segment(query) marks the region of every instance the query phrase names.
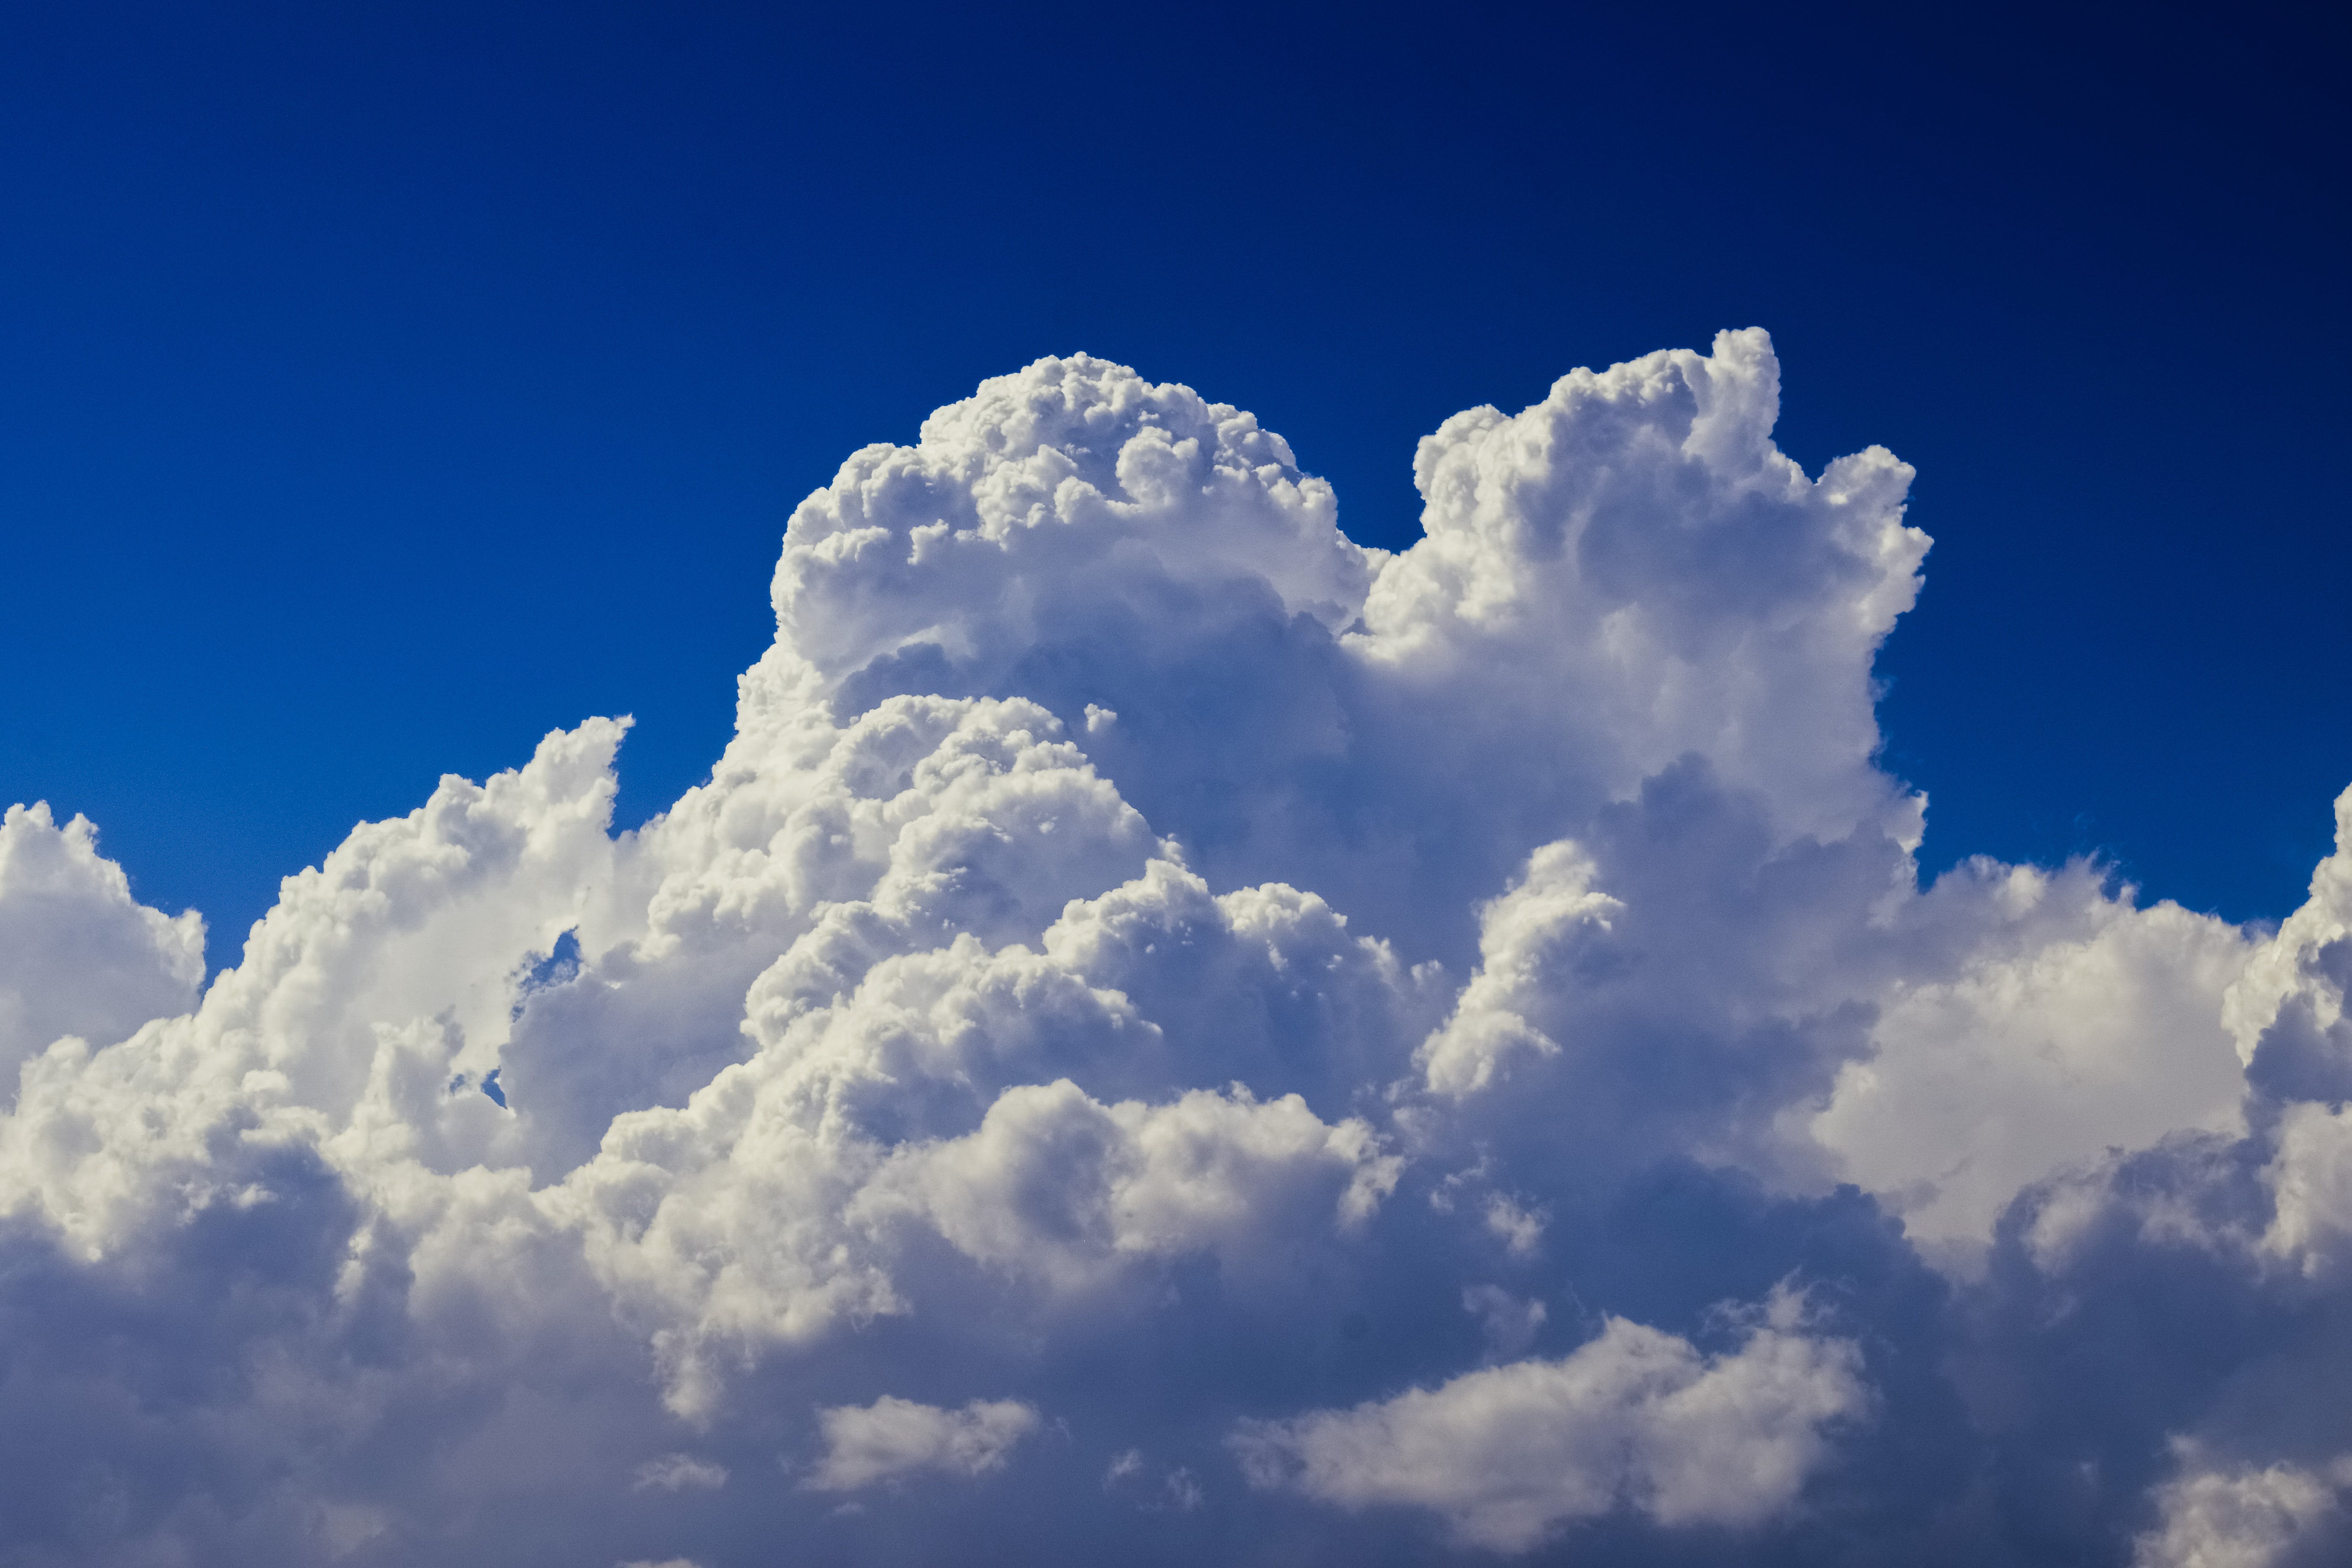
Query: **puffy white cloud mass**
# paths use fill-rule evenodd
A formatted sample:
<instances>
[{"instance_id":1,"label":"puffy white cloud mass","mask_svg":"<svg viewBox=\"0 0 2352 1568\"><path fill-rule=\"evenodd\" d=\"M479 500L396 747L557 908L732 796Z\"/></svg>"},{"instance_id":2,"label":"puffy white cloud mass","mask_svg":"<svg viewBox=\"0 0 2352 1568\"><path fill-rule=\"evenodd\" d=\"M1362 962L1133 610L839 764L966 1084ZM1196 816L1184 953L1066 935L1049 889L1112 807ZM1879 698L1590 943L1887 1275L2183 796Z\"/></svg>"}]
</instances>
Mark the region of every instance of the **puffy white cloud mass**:
<instances>
[{"instance_id":1,"label":"puffy white cloud mass","mask_svg":"<svg viewBox=\"0 0 2352 1568\"><path fill-rule=\"evenodd\" d=\"M2159 1489L2160 1527L2139 1538L2133 1568L2268 1568L2299 1560L2307 1563L2322 1561L2312 1550L2339 1510L2338 1485L2352 1479L2352 1462L2338 1461L2328 1475L2317 1475L2286 1464L2226 1473L2191 1468ZM2339 1553L2347 1542L2339 1533L2332 1544ZM2194 1467L2193 1447L2182 1455Z\"/></svg>"},{"instance_id":2,"label":"puffy white cloud mass","mask_svg":"<svg viewBox=\"0 0 2352 1568\"><path fill-rule=\"evenodd\" d=\"M204 973L204 925L194 910L172 920L134 901L121 868L98 855L94 826L79 816L59 828L45 804L9 806L0 823L0 1069L13 1073L22 1061L68 1034L110 1042L122 1037L150 1018L182 1012L193 1006Z\"/></svg>"},{"instance_id":3,"label":"puffy white cloud mass","mask_svg":"<svg viewBox=\"0 0 2352 1568\"><path fill-rule=\"evenodd\" d=\"M1286 1487L1344 1508L1401 1503L1438 1510L1463 1542L1507 1552L1525 1551L1562 1522L1633 1508L1662 1524L1752 1525L1785 1510L1821 1460L1824 1425L1858 1416L1868 1407L1854 1343L1795 1333L1798 1302L1783 1292L1769 1303L1767 1319L1735 1352L1704 1359L1686 1340L1611 1317L1595 1338L1558 1361L1527 1360L1464 1373L1433 1391L1415 1390L1384 1402L1275 1422L1245 1422L1232 1442L1254 1485Z\"/></svg>"},{"instance_id":4,"label":"puffy white cloud mass","mask_svg":"<svg viewBox=\"0 0 2352 1568\"><path fill-rule=\"evenodd\" d=\"M16 1078L0 1125L0 1563L132 1564L902 1562L1850 1563L2299 1563L2342 1560L2352 1394L2352 792L2307 906L2271 932L2144 900L2095 864L1916 872L1926 802L1879 767L1872 660L1916 594L1928 539L1904 520L1909 468L1875 447L1809 476L1772 446L1779 371L1763 333L1564 377L1538 405L1450 418L1416 455L1426 537L1393 555L1347 540L1331 490L1248 415L1087 357L1042 361L931 416L914 447L868 447L793 513L772 584L778 638L740 681L738 731L707 782L637 830L610 829L623 721L589 719L484 784L456 778L289 879L234 967L205 980L200 921L141 908L84 822L13 808L0 830L0 1042Z\"/></svg>"},{"instance_id":5,"label":"puffy white cloud mass","mask_svg":"<svg viewBox=\"0 0 2352 1568\"><path fill-rule=\"evenodd\" d=\"M804 1484L818 1490L849 1491L925 1469L974 1477L1003 1468L1013 1447L1040 1425L1036 1410L1017 1401L973 1402L957 1412L886 1395L868 1407L847 1406L822 1411L819 1418L827 1452Z\"/></svg>"}]
</instances>

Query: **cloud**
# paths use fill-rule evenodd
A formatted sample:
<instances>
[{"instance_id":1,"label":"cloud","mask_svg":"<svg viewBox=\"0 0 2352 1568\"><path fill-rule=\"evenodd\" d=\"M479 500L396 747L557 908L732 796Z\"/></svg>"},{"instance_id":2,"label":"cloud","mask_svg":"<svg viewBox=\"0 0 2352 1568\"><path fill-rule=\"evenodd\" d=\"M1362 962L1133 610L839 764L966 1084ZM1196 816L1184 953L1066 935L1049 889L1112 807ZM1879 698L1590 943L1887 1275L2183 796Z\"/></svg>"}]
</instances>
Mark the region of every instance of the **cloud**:
<instances>
[{"instance_id":1,"label":"cloud","mask_svg":"<svg viewBox=\"0 0 2352 1568\"><path fill-rule=\"evenodd\" d=\"M2247 963L2252 945L2240 931L2164 901L2142 910L2104 889L2095 868L2079 863L2054 873L1976 862L1955 869L1925 902L1947 904L1973 936L1953 970L1890 986L1872 1033L1874 1054L1843 1064L1829 1105L1811 1121L1812 1135L1838 1155L1837 1171L1885 1196L1916 1239L1955 1260L1972 1260L2011 1200L2027 1185L2116 1148L2143 1146L2179 1130L2242 1132L2243 1075L2221 1017L2223 995Z\"/></svg>"},{"instance_id":2,"label":"cloud","mask_svg":"<svg viewBox=\"0 0 2352 1568\"><path fill-rule=\"evenodd\" d=\"M1686 1341L1618 1319L1608 1319L1598 1337L1559 1361L1523 1361L1465 1373L1433 1390L1413 1390L1381 1403L1244 1426L1233 1442L1253 1486L1285 1487L1344 1508L1395 1503L1438 1511L1463 1542L1505 1552L1525 1551L1570 1521L1631 1506L1664 1525L1752 1525L1788 1507L1826 1451L1825 1426L1862 1415L1869 1404L1852 1342L1802 1335L1801 1302L1786 1292L1775 1297L1737 1352L1706 1358Z\"/></svg>"},{"instance_id":3,"label":"cloud","mask_svg":"<svg viewBox=\"0 0 2352 1568\"><path fill-rule=\"evenodd\" d=\"M1037 1428L1041 1418L1033 1407L1016 1401L973 1402L954 1412L886 1395L866 1407L846 1406L822 1411L819 1423L827 1451L803 1484L819 1491L848 1491L926 1470L975 1478L1003 1468L1013 1447Z\"/></svg>"},{"instance_id":4,"label":"cloud","mask_svg":"<svg viewBox=\"0 0 2352 1568\"><path fill-rule=\"evenodd\" d=\"M687 1489L714 1490L725 1485L730 1474L725 1467L682 1453L664 1455L639 1467L634 1485L640 1489L652 1489L673 1492Z\"/></svg>"},{"instance_id":5,"label":"cloud","mask_svg":"<svg viewBox=\"0 0 2352 1568\"><path fill-rule=\"evenodd\" d=\"M0 1152L0 1557L45 1562L733 1562L782 1536L821 1561L952 1560L976 1538L1035 1561L1423 1563L1469 1551L1660 1562L2167 1562L2331 1549L2352 1331L2352 791L2309 904L2271 933L2142 900L2096 864L1916 873L1927 803L1880 766L1872 659L1922 580L1905 464L1875 447L1808 475L1772 446L1779 367L1751 331L1561 381L1528 410L1457 415L1417 452L1426 538L1394 555L1348 542L1330 490L1247 414L1087 356L1044 360L931 416L916 446L866 447L793 514L772 584L778 639L740 681L737 731L707 782L636 830L610 829L624 721L590 718L484 783L456 778L288 880L234 967L205 980L200 921L141 908L83 822L16 808L0 829L0 1040L16 1070Z\"/></svg>"},{"instance_id":6,"label":"cloud","mask_svg":"<svg viewBox=\"0 0 2352 1568\"><path fill-rule=\"evenodd\" d=\"M2337 1489L2352 1473L2340 1462L2334 1476L2316 1475L2290 1466L2273 1465L2260 1470L2191 1472L2165 1485L2158 1493L2161 1525L2137 1541L2134 1568L2273 1568L2305 1556L2303 1551L2333 1523L2341 1505Z\"/></svg>"},{"instance_id":7,"label":"cloud","mask_svg":"<svg viewBox=\"0 0 2352 1568\"><path fill-rule=\"evenodd\" d=\"M9 806L0 823L0 1071L13 1075L19 1063L64 1036L77 1036L111 1043L152 1018L184 1012L193 1006L204 974L204 925L195 910L170 919L134 901L122 868L97 853L95 826L79 815L59 827L45 804Z\"/></svg>"}]
</instances>

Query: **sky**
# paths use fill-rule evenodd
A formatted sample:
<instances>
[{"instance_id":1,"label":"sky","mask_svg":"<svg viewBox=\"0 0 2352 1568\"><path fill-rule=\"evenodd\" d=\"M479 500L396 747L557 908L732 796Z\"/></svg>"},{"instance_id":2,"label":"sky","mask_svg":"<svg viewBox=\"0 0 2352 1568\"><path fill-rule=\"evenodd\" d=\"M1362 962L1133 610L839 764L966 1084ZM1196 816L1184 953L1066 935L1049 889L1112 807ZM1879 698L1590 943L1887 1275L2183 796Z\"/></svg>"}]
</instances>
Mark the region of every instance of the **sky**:
<instances>
[{"instance_id":1,"label":"sky","mask_svg":"<svg viewBox=\"0 0 2352 1568\"><path fill-rule=\"evenodd\" d=\"M2324 801L2352 771L2340 681L2352 636L2332 606L2347 549L2333 501L2346 396L2319 342L2341 273L2343 116L2309 16L2055 16L1475 8L1420 28L1372 28L1332 12L1196 8L1179 25L1083 8L811 15L773 7L362 5L16 8L3 23L0 480L13 562L0 794L91 816L149 900L205 911L219 967L289 872L317 862L355 821L401 811L444 770L481 777L588 712L634 713L621 816L640 821L704 774L730 727L730 682L770 632L758 592L789 509L857 446L909 439L922 414L1045 353L1094 353L1255 410L1335 487L1350 537L1392 548L1417 535L1412 445L1459 407L1524 407L1564 373L1760 324L1806 385L1780 437L1809 467L1876 440L1920 467L1919 521L1938 540L1931 595L1881 656L1889 764L1935 802L1927 863L2100 854L2148 890L2234 920L2284 917L2328 838Z\"/></svg>"},{"instance_id":2,"label":"sky","mask_svg":"<svg viewBox=\"0 0 2352 1568\"><path fill-rule=\"evenodd\" d=\"M412 5L17 12L0 19L0 517L8 559L0 783L0 1563L734 1563L954 1562L980 1540L1035 1563L2309 1565L2351 1550L2352 757L2337 473L2346 394L2321 337L2344 246L2334 41L2296 20L1468 9L1410 27L1296 10L788 12Z\"/></svg>"}]
</instances>

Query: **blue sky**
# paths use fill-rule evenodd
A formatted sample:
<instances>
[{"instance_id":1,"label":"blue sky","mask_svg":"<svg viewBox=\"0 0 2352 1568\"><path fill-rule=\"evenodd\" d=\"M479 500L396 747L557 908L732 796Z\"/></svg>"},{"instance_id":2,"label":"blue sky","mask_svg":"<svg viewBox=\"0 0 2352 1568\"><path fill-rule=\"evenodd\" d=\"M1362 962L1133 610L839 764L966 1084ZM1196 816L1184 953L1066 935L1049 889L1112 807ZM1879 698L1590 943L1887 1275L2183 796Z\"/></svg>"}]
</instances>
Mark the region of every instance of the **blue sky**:
<instances>
[{"instance_id":1,"label":"blue sky","mask_svg":"<svg viewBox=\"0 0 2352 1568\"><path fill-rule=\"evenodd\" d=\"M2352 774L2339 468L2347 395L2325 347L2341 258L2343 117L2316 39L2288 19L1754 13L1470 10L1443 24L1208 7L1170 21L1087 7L821 15L749 7L407 5L95 7L12 16L3 72L0 489L13 567L0 793L91 815L146 900L207 912L220 964L289 871L316 861L356 819L401 812L445 769L481 777L587 713L634 711L620 815L656 811L709 766L731 723L731 679L769 637L762 584L786 511L847 453L1040 353L1087 350L1253 409L1335 487L1351 536L1391 546L1415 536L1412 445L1457 407L1530 403L1561 373L1757 323L1773 331L1791 389L1779 439L1807 466L1876 440L1920 468L1913 519L1937 538L1927 596L1881 657L1889 765L1933 795L1927 867L1975 851L2045 862L2093 849L2157 894L2235 918L2284 916L2327 840L2326 798Z\"/></svg>"},{"instance_id":2,"label":"blue sky","mask_svg":"<svg viewBox=\"0 0 2352 1568\"><path fill-rule=\"evenodd\" d=\"M2352 1552L2352 617L2344 615L2341 50L2298 18L1473 8L1416 16L1206 7L846 11L415 5L21 12L0 33L0 1563L689 1568L812 1562L1690 1568L2298 1568Z\"/></svg>"}]
</instances>

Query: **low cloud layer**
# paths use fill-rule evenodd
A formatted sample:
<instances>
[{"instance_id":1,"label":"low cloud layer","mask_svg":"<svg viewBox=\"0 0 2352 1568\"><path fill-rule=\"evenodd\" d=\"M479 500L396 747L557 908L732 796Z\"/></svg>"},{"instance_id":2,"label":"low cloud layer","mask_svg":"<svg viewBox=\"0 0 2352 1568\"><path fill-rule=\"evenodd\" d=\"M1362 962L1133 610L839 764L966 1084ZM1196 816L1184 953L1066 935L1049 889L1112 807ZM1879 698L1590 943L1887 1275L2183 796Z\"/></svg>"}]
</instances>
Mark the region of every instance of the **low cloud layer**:
<instances>
[{"instance_id":1,"label":"low cloud layer","mask_svg":"<svg viewBox=\"0 0 2352 1568\"><path fill-rule=\"evenodd\" d=\"M1425 539L1398 555L1350 544L1329 489L1248 415L1093 359L1045 360L930 417L916 447L868 447L793 514L772 584L778 640L740 681L738 731L707 783L637 831L609 831L624 720L590 719L485 784L457 778L290 879L235 967L205 980L201 922L140 908L85 822L13 808L0 832L0 1047L17 1074L0 1148L0 1563L570 1563L961 1561L1349 1563L2294 1564L2335 1560L2352 1519L2352 791L2308 905L2272 933L2148 901L2095 865L1916 871L1927 803L1878 767L1871 660L1917 591L1928 539L1904 520L1909 468L1876 447L1808 476L1772 446L1779 370L1761 331L1561 379L1533 408L1456 415L1419 449Z\"/></svg>"}]
</instances>

